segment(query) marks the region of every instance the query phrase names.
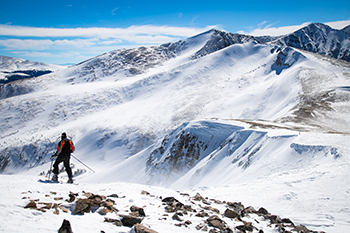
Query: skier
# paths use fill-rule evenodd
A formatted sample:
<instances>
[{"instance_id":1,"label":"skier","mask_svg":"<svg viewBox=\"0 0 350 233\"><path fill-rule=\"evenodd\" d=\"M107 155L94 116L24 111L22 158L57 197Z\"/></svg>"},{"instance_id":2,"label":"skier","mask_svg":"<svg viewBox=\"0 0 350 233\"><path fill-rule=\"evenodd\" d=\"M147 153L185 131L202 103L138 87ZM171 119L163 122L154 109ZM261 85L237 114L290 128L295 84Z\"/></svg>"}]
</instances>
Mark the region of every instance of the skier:
<instances>
[{"instance_id":1,"label":"skier","mask_svg":"<svg viewBox=\"0 0 350 233\"><path fill-rule=\"evenodd\" d=\"M75 148L73 142L67 138L67 137L66 133L62 133L61 140L58 144L56 153L50 158L52 158L57 156L57 158L53 166L54 167L53 172L54 174L52 180L57 182L58 180L59 169L58 167L59 163L63 162L69 179L67 183L73 183L73 178L72 171L70 167L70 156L73 151L74 153Z\"/></svg>"}]
</instances>

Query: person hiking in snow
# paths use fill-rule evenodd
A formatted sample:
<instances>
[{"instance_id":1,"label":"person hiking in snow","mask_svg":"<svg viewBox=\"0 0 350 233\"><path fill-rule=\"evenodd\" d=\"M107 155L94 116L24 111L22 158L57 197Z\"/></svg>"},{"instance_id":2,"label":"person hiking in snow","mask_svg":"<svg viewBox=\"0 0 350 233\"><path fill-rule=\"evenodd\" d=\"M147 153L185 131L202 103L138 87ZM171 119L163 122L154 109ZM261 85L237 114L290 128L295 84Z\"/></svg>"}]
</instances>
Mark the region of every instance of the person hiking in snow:
<instances>
[{"instance_id":1,"label":"person hiking in snow","mask_svg":"<svg viewBox=\"0 0 350 233\"><path fill-rule=\"evenodd\" d=\"M74 145L72 141L68 139L66 133L62 133L61 140L58 144L56 153L50 158L52 158L57 156L57 158L53 166L54 167L53 172L54 174L52 180L57 182L58 180L59 169L58 167L59 163L63 162L66 171L69 179L67 183L73 183L73 178L72 171L70 167L70 158L71 154L75 149Z\"/></svg>"}]
</instances>

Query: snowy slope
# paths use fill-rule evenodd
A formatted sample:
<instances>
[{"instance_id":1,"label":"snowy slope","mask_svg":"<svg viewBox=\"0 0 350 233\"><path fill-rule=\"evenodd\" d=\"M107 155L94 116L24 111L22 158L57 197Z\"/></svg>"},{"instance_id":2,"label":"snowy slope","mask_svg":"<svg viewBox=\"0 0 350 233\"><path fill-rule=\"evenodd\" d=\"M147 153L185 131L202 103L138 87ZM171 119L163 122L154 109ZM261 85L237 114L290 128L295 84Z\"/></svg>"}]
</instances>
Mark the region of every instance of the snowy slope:
<instances>
[{"instance_id":1,"label":"snowy slope","mask_svg":"<svg viewBox=\"0 0 350 233\"><path fill-rule=\"evenodd\" d=\"M300 224L311 224L312 228L329 232L337 232L350 227L346 217L350 214L345 206L349 201L350 184L345 180L349 170L349 157L350 67L348 62L288 47L282 47L272 44L262 44L250 37L237 37L233 34L213 30L178 42L147 48L112 51L72 67L59 70L47 75L1 86L0 117L1 136L0 149L0 171L5 174L20 174L31 175L46 174L50 165L49 159L62 132L67 132L77 146L74 155L94 170L95 174L72 157L76 181L89 187L97 183L128 182L169 187L182 190L195 188L209 193L213 196L237 194L237 201L248 201L286 215L289 211ZM64 180L66 176L64 172L59 177ZM256 193L264 193L256 199ZM215 190L226 190L219 193Z\"/></svg>"}]
</instances>

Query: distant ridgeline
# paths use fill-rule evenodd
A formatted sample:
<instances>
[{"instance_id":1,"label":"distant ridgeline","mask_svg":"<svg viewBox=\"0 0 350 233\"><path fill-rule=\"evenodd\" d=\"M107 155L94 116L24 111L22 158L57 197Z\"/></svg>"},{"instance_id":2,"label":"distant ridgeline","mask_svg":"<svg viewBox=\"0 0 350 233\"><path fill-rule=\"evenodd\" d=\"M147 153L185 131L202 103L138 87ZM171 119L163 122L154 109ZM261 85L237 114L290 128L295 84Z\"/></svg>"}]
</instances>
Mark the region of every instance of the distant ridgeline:
<instances>
[{"instance_id":1,"label":"distant ridgeline","mask_svg":"<svg viewBox=\"0 0 350 233\"><path fill-rule=\"evenodd\" d=\"M1 71L5 74L5 79L0 79L0 84L4 84L18 80L29 78L37 77L40 76L51 73L53 71L47 70L37 70L33 69L35 70L18 70L10 72L6 71Z\"/></svg>"}]
</instances>

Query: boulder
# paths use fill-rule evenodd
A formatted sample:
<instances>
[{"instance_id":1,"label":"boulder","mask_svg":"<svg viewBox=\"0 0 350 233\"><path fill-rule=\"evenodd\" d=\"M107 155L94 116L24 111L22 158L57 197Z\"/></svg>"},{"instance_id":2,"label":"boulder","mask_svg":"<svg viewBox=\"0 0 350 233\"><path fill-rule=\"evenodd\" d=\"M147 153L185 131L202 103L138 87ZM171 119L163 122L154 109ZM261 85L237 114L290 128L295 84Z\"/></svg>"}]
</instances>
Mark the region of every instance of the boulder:
<instances>
[{"instance_id":1,"label":"boulder","mask_svg":"<svg viewBox=\"0 0 350 233\"><path fill-rule=\"evenodd\" d=\"M37 206L35 201L31 200L24 208L37 209Z\"/></svg>"},{"instance_id":2,"label":"boulder","mask_svg":"<svg viewBox=\"0 0 350 233\"><path fill-rule=\"evenodd\" d=\"M241 211L241 216L244 217L248 214L257 214L258 212L251 206L248 207Z\"/></svg>"},{"instance_id":3,"label":"boulder","mask_svg":"<svg viewBox=\"0 0 350 233\"><path fill-rule=\"evenodd\" d=\"M258 211L258 214L265 215L269 214L269 213L265 208L261 207Z\"/></svg>"},{"instance_id":4,"label":"boulder","mask_svg":"<svg viewBox=\"0 0 350 233\"><path fill-rule=\"evenodd\" d=\"M176 212L172 217L172 219L179 221L183 221L183 218L182 220Z\"/></svg>"},{"instance_id":5,"label":"boulder","mask_svg":"<svg viewBox=\"0 0 350 233\"><path fill-rule=\"evenodd\" d=\"M144 217L146 216L143 208L134 206L131 206L130 209L131 212L137 212L139 216L140 217Z\"/></svg>"},{"instance_id":6,"label":"boulder","mask_svg":"<svg viewBox=\"0 0 350 233\"><path fill-rule=\"evenodd\" d=\"M87 199L78 199L75 204L74 214L84 214L85 212L89 212L91 210L90 201Z\"/></svg>"},{"instance_id":7,"label":"boulder","mask_svg":"<svg viewBox=\"0 0 350 233\"><path fill-rule=\"evenodd\" d=\"M58 231L58 233L72 233L72 231L70 223L68 220L64 219L62 224Z\"/></svg>"},{"instance_id":8,"label":"boulder","mask_svg":"<svg viewBox=\"0 0 350 233\"><path fill-rule=\"evenodd\" d=\"M108 197L116 198L120 197L116 194L112 194L110 195L106 196Z\"/></svg>"},{"instance_id":9,"label":"boulder","mask_svg":"<svg viewBox=\"0 0 350 233\"><path fill-rule=\"evenodd\" d=\"M217 216L215 215L211 216L207 219L207 221L208 225L213 227L218 228L223 231L224 230L227 228L226 225L226 223L221 219Z\"/></svg>"},{"instance_id":10,"label":"boulder","mask_svg":"<svg viewBox=\"0 0 350 233\"><path fill-rule=\"evenodd\" d=\"M239 213L245 209L244 205L240 202L228 202L227 205L236 212Z\"/></svg>"},{"instance_id":11,"label":"boulder","mask_svg":"<svg viewBox=\"0 0 350 233\"><path fill-rule=\"evenodd\" d=\"M138 223L141 223L143 219L143 218L131 216L132 215L120 215L118 216L122 217L121 221L123 225L123 226L127 226L131 227Z\"/></svg>"},{"instance_id":12,"label":"boulder","mask_svg":"<svg viewBox=\"0 0 350 233\"><path fill-rule=\"evenodd\" d=\"M236 218L241 221L240 214L239 214L236 212L228 208L227 208L224 214L224 216L232 219Z\"/></svg>"},{"instance_id":13,"label":"boulder","mask_svg":"<svg viewBox=\"0 0 350 233\"><path fill-rule=\"evenodd\" d=\"M137 223L137 224L134 225L133 229L135 233L158 233L158 232L148 228L142 225Z\"/></svg>"},{"instance_id":14,"label":"boulder","mask_svg":"<svg viewBox=\"0 0 350 233\"><path fill-rule=\"evenodd\" d=\"M246 231L250 232L253 232L254 230L255 229L256 229L252 224L251 222L244 222L244 225L236 226L236 230L237 229L243 232L248 232Z\"/></svg>"},{"instance_id":15,"label":"boulder","mask_svg":"<svg viewBox=\"0 0 350 233\"><path fill-rule=\"evenodd\" d=\"M117 226L122 226L122 222L121 221L117 219L105 218L104 222L112 223Z\"/></svg>"},{"instance_id":16,"label":"boulder","mask_svg":"<svg viewBox=\"0 0 350 233\"><path fill-rule=\"evenodd\" d=\"M113 213L113 210L110 209L106 207L105 207L101 209L97 212L101 215L106 215L108 213Z\"/></svg>"}]
</instances>

